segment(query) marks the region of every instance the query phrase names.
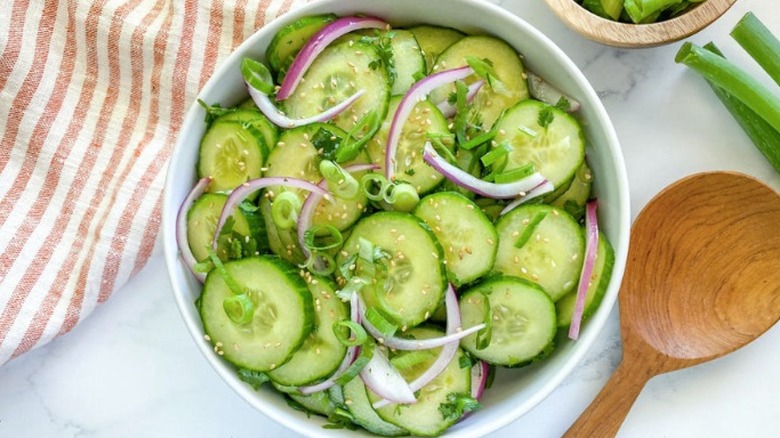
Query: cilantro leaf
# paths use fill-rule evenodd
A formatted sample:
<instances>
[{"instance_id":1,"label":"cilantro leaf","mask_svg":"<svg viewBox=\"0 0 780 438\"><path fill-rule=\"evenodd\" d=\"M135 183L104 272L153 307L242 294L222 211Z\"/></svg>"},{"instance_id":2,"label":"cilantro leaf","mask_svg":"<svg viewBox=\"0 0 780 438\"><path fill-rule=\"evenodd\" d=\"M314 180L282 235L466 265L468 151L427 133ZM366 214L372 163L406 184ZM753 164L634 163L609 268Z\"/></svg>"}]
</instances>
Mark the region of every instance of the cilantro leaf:
<instances>
[{"instance_id":1,"label":"cilantro leaf","mask_svg":"<svg viewBox=\"0 0 780 438\"><path fill-rule=\"evenodd\" d=\"M553 106L546 106L539 114L537 122L539 126L546 129L554 120Z\"/></svg>"},{"instance_id":2,"label":"cilantro leaf","mask_svg":"<svg viewBox=\"0 0 780 438\"><path fill-rule=\"evenodd\" d=\"M244 368L239 368L237 371L239 378L243 381L249 384L253 389L257 391L264 383L269 381L268 376L264 373Z\"/></svg>"},{"instance_id":3,"label":"cilantro leaf","mask_svg":"<svg viewBox=\"0 0 780 438\"><path fill-rule=\"evenodd\" d=\"M567 98L566 96L561 96L558 100L555 105L555 107L563 111L569 111L571 108L571 103Z\"/></svg>"},{"instance_id":4,"label":"cilantro leaf","mask_svg":"<svg viewBox=\"0 0 780 438\"><path fill-rule=\"evenodd\" d=\"M469 394L465 393L451 393L447 395L446 401L439 406L439 410L444 420L449 421L455 421L463 416L465 413L473 411L481 406L480 403Z\"/></svg>"}]
</instances>

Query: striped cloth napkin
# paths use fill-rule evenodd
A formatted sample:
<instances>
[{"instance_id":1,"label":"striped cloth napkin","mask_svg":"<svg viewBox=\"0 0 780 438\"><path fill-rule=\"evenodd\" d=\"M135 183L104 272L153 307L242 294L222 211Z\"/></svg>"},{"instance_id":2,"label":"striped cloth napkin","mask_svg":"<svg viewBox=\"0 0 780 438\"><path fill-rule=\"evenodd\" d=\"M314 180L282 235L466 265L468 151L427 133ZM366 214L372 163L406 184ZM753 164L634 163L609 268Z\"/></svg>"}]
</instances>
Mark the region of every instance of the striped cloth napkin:
<instances>
[{"instance_id":1,"label":"striped cloth napkin","mask_svg":"<svg viewBox=\"0 0 780 438\"><path fill-rule=\"evenodd\" d=\"M168 159L186 111L217 65L246 38L270 20L308 0L3 0L0 4L0 266L0 365L69 331L145 265L150 256L157 251L161 216L161 195Z\"/></svg>"}]
</instances>

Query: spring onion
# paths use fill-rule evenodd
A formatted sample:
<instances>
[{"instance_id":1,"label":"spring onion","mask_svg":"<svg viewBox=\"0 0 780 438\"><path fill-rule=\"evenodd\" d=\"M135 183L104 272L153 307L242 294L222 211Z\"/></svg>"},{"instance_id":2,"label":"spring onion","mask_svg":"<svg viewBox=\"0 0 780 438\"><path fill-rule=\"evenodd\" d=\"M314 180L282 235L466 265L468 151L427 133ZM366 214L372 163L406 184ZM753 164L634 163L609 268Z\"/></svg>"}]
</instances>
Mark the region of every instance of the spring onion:
<instances>
[{"instance_id":1,"label":"spring onion","mask_svg":"<svg viewBox=\"0 0 780 438\"><path fill-rule=\"evenodd\" d=\"M297 225L298 219L298 215L301 209L302 203L299 197L296 193L289 191L278 193L274 198L271 207L272 218L275 226L282 230L288 230L293 228Z\"/></svg>"},{"instance_id":2,"label":"spring onion","mask_svg":"<svg viewBox=\"0 0 780 438\"><path fill-rule=\"evenodd\" d=\"M732 38L761 66L778 85L780 85L780 41L771 32L752 12L748 12L735 26L731 33Z\"/></svg>"},{"instance_id":3,"label":"spring onion","mask_svg":"<svg viewBox=\"0 0 780 438\"><path fill-rule=\"evenodd\" d=\"M234 295L227 298L223 301L223 309L231 321L240 325L246 324L252 321L256 307L253 301L249 295L245 293Z\"/></svg>"}]
</instances>

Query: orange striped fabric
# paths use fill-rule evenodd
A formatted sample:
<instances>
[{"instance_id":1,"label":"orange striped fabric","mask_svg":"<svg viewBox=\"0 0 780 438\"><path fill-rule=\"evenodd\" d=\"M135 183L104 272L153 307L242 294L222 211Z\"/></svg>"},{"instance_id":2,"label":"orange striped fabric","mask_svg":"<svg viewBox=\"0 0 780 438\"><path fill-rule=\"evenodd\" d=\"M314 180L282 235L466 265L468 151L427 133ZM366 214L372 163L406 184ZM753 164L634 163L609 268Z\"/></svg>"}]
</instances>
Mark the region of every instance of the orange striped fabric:
<instances>
[{"instance_id":1,"label":"orange striped fabric","mask_svg":"<svg viewBox=\"0 0 780 438\"><path fill-rule=\"evenodd\" d=\"M187 110L220 61L252 33L268 21L309 0L7 0L0 3L0 365L72 329L140 269L158 248L157 238L161 217L161 195L167 162Z\"/></svg>"}]
</instances>

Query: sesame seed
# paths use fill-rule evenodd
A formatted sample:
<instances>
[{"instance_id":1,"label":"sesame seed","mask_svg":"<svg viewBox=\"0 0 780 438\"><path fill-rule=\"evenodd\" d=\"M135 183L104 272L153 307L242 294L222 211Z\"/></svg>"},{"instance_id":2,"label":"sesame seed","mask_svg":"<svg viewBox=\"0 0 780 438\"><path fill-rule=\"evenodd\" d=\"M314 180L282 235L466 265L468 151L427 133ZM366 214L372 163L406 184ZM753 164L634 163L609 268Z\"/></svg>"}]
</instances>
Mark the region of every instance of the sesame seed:
<instances>
[{"instance_id":1,"label":"sesame seed","mask_svg":"<svg viewBox=\"0 0 780 438\"><path fill-rule=\"evenodd\" d=\"M487 240L486 240L489 245L493 245L494 243L493 239L488 238Z\"/></svg>"}]
</instances>

